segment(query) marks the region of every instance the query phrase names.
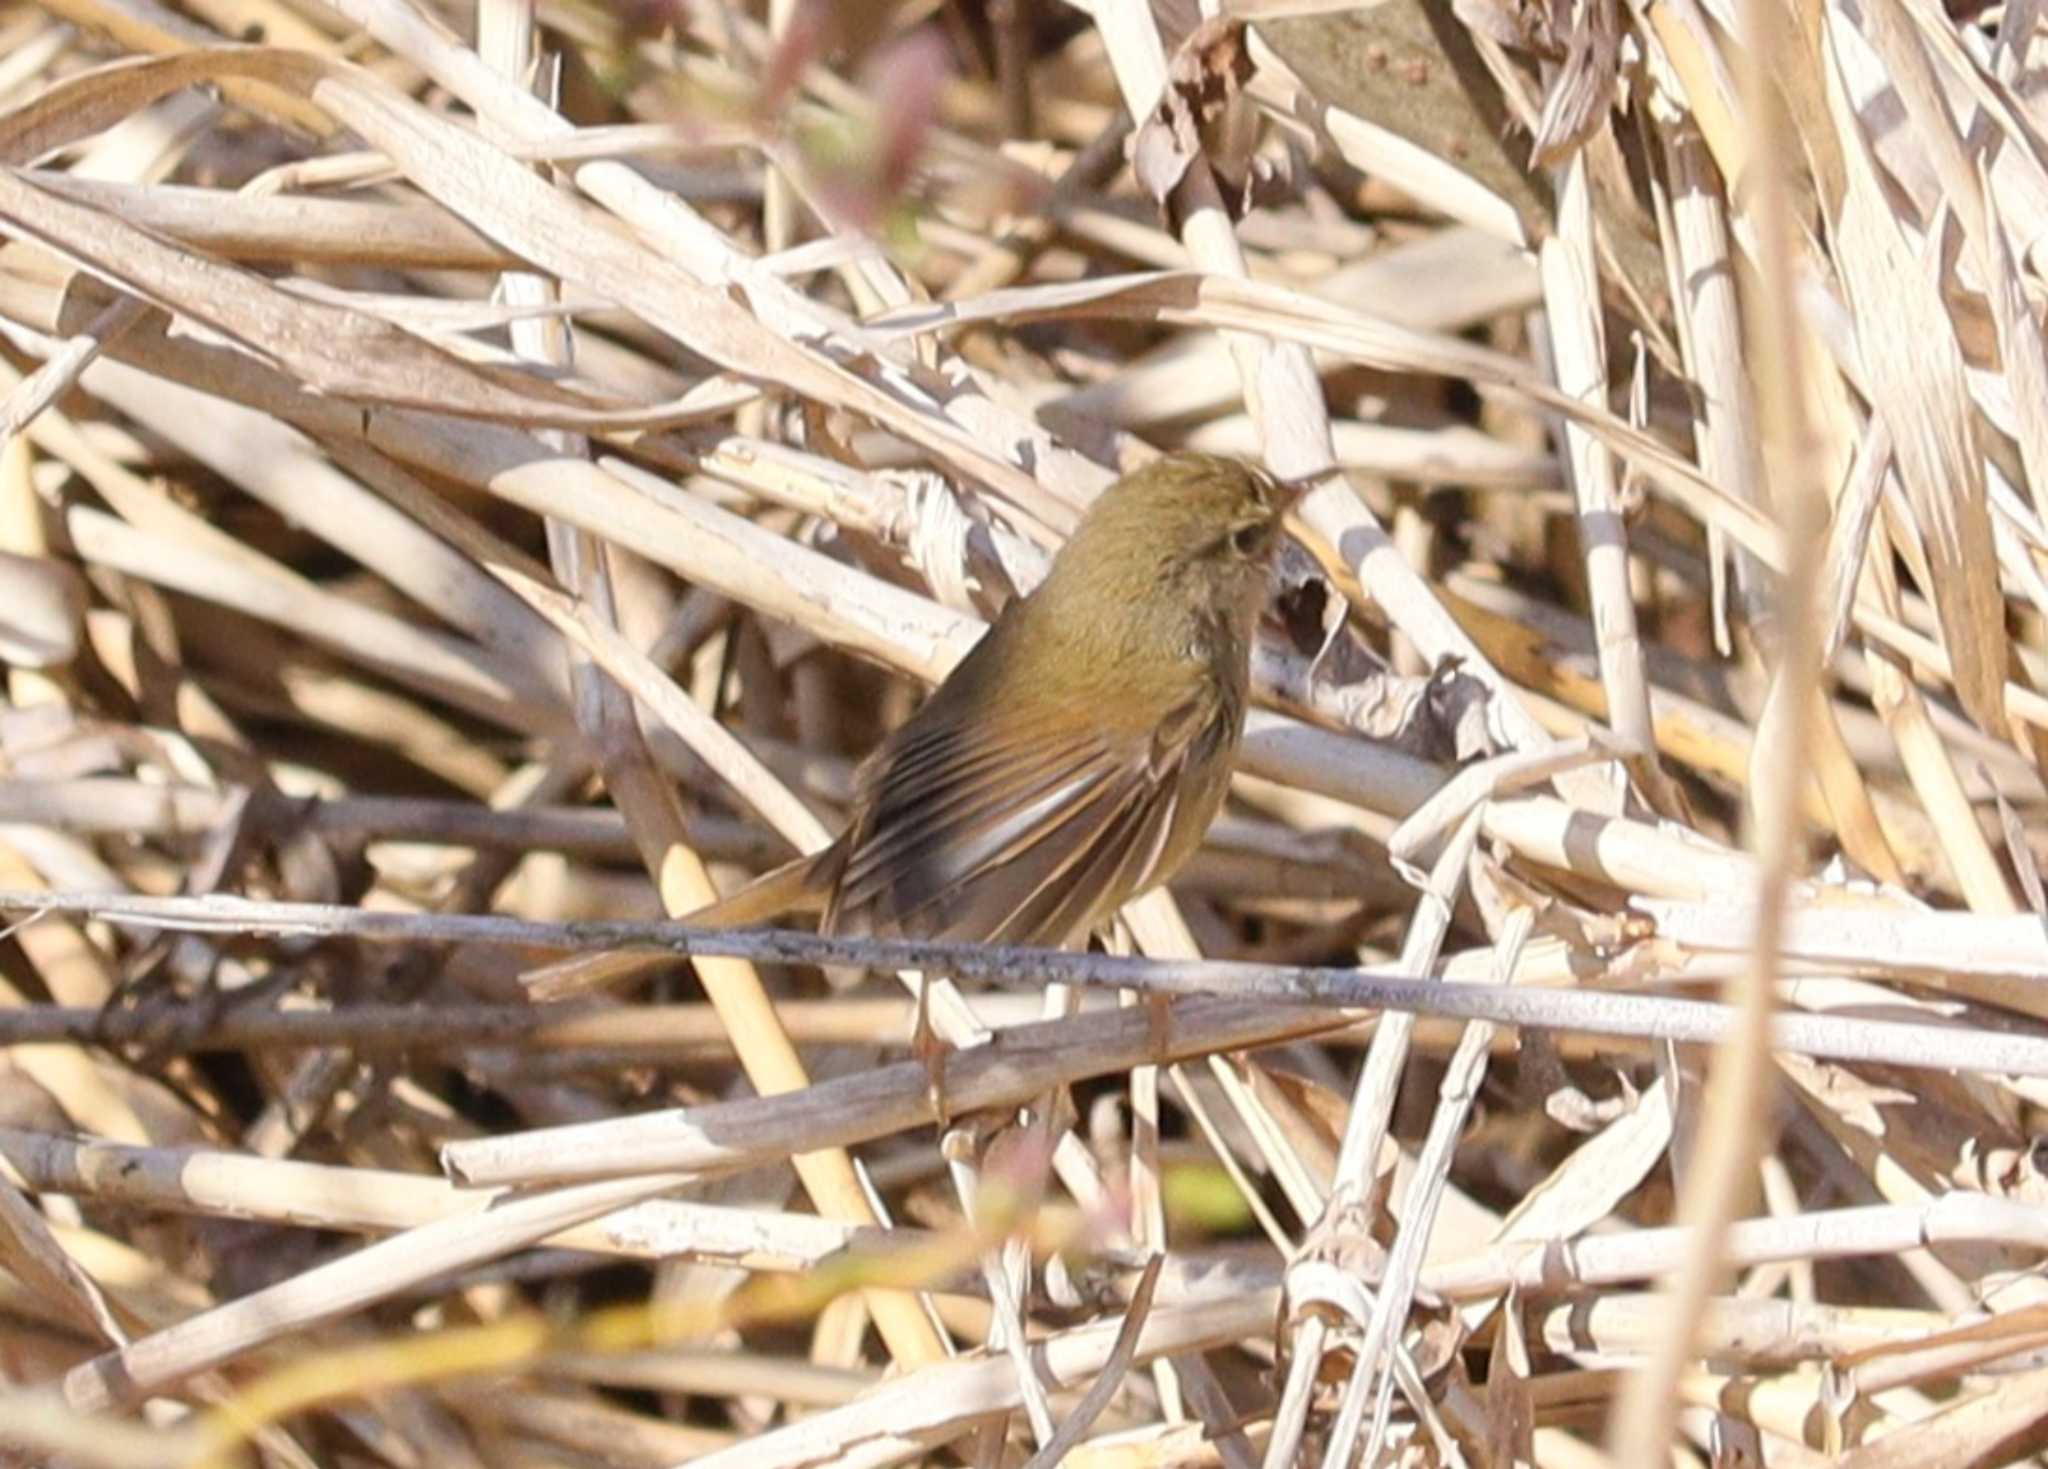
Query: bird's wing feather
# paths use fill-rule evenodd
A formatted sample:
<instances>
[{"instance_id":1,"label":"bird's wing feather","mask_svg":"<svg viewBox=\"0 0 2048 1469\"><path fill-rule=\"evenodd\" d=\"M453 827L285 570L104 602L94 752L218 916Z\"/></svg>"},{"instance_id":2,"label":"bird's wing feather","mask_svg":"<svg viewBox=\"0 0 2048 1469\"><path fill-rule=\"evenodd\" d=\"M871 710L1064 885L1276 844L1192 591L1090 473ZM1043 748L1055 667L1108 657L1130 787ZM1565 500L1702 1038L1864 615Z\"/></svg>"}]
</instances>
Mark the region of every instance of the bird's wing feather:
<instances>
[{"instance_id":1,"label":"bird's wing feather","mask_svg":"<svg viewBox=\"0 0 2048 1469\"><path fill-rule=\"evenodd\" d=\"M988 882L989 872L1017 851L1042 839L1097 798L1114 773L1114 764L1094 741L1013 751L1011 764L988 769L978 778L931 799L912 782L884 781L858 825L848 832L846 861L825 920L837 928L856 917L860 928L930 935L975 927L974 916L999 900ZM1001 919L1000 910L990 912L989 925Z\"/></svg>"},{"instance_id":2,"label":"bird's wing feather","mask_svg":"<svg viewBox=\"0 0 2048 1469\"><path fill-rule=\"evenodd\" d=\"M1162 787L1147 783L1134 799L1123 799L1091 836L1083 833L1071 844L1056 872L1029 874L1035 883L998 930L988 936L992 941L1011 943L1050 943L1067 941L1141 888L1159 856L1170 824L1177 793L1170 783Z\"/></svg>"},{"instance_id":3,"label":"bird's wing feather","mask_svg":"<svg viewBox=\"0 0 2048 1469\"><path fill-rule=\"evenodd\" d=\"M1182 765L1194 752L1211 753L1217 722L1214 700L1197 697L1149 732L1129 734L1089 719L1002 730L982 726L969 739L947 729L923 730L872 768L863 815L847 833L835 889L824 919L828 931L1061 944L1136 890L1157 864L1173 822Z\"/></svg>"},{"instance_id":4,"label":"bird's wing feather","mask_svg":"<svg viewBox=\"0 0 2048 1469\"><path fill-rule=\"evenodd\" d=\"M842 883L861 881L864 876L925 848L936 834L959 831L992 821L1042 796L1072 788L1094 763L1099 741L1084 734L997 742L993 750L974 740L954 750L952 758L908 770L892 766L878 774L855 820L854 845Z\"/></svg>"}]
</instances>

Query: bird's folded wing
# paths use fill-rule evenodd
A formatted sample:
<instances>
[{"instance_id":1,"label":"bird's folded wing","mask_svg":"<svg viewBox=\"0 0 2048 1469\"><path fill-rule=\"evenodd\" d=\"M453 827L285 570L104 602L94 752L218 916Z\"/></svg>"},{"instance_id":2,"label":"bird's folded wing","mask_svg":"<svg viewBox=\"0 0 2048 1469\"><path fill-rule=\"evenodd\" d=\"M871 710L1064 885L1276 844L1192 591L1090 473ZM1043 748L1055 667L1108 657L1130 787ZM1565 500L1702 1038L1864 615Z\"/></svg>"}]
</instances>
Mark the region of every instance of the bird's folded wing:
<instances>
[{"instance_id":1,"label":"bird's folded wing","mask_svg":"<svg viewBox=\"0 0 2048 1469\"><path fill-rule=\"evenodd\" d=\"M827 931L888 933L970 940L1064 944L1137 890L1155 867L1173 824L1182 766L1216 721L1197 700L1148 732L1127 735L1095 721L1064 721L1003 730L981 726L968 738L948 729L926 732L919 742L888 752L870 775L873 790L862 819L846 836L841 870L824 921Z\"/></svg>"}]
</instances>

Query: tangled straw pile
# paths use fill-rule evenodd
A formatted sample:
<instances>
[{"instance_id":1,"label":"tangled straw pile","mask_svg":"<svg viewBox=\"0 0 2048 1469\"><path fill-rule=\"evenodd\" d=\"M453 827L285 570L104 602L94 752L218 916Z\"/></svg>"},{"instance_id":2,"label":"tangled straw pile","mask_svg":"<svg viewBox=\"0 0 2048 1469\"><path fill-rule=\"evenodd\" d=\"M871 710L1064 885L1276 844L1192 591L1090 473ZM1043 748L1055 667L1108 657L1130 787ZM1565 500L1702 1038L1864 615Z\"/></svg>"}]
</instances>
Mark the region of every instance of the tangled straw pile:
<instances>
[{"instance_id":1,"label":"tangled straw pile","mask_svg":"<svg viewBox=\"0 0 2048 1469\"><path fill-rule=\"evenodd\" d=\"M0 1346L0 1460L106 1466L857 1464L1516 1464L1997 1465L2041 1446L2048 1188L2032 1139L2048 1081L2048 948L2037 859L2048 714L2048 151L2041 7L1904 0L1286 0L508 3L432 12L395 0L49 0L0 10L0 657ZM1022 588L1115 471L1176 443L1248 453L1313 480L1256 662L1259 701L1230 809L1183 880L1127 914L1135 959L687 938L653 925L830 836L855 764ZM533 999L577 950L615 954L631 998ZM953 1049L942 1065L910 1043L921 1013ZM1440 1013L1332 1009L1346 995Z\"/></svg>"}]
</instances>

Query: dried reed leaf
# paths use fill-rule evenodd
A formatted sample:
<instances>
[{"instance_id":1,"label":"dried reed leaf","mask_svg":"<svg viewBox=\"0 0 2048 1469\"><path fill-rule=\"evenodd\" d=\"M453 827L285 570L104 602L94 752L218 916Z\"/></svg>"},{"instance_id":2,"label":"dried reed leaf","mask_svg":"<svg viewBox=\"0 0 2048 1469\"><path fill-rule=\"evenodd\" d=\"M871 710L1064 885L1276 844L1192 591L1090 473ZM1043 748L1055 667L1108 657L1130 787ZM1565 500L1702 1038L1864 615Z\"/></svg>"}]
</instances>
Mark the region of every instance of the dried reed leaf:
<instances>
[{"instance_id":1,"label":"dried reed leaf","mask_svg":"<svg viewBox=\"0 0 2048 1469\"><path fill-rule=\"evenodd\" d=\"M1970 438L1971 413L1961 351L1931 276L1936 266L1910 243L1885 195L1860 125L1836 108L1847 168L1846 187L1838 218L1838 259L1855 319L1859 351L1875 395L1873 407L1888 423L1902 480L1928 551L1929 594L1938 610L1959 696L1965 707L1988 731L2004 731L2005 631L1982 463ZM1842 84L1836 71L1829 98L1839 101Z\"/></svg>"}]
</instances>

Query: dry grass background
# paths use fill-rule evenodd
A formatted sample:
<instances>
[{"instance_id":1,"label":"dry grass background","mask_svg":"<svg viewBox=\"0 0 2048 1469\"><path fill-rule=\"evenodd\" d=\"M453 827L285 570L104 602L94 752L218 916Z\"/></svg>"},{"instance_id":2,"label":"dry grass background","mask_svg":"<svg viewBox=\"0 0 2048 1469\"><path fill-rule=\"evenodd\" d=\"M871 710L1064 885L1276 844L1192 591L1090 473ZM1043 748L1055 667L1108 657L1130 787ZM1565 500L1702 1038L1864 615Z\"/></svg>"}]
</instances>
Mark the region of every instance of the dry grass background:
<instances>
[{"instance_id":1,"label":"dry grass background","mask_svg":"<svg viewBox=\"0 0 2048 1469\"><path fill-rule=\"evenodd\" d=\"M1969 1466L2022 1461L2048 1441L2048 1191L2034 1138L2048 1093L2048 947L2038 866L2048 745L2048 155L2039 0L1383 0L521 3L423 9L400 0L46 0L0 8L0 904L0 1460L103 1466L858 1464L1732 1463ZM979 953L672 931L659 924L832 834L854 765L1021 588L1112 474L1177 443L1236 450L1314 480L1256 663L1260 698L1231 808L1184 879L1131 910L1110 956ZM930 1023L952 1043L942 1121L911 1039L924 973ZM613 989L542 1003L535 982L596 964Z\"/></svg>"}]
</instances>

